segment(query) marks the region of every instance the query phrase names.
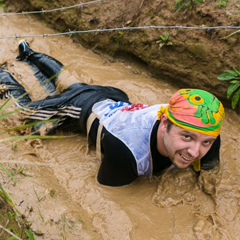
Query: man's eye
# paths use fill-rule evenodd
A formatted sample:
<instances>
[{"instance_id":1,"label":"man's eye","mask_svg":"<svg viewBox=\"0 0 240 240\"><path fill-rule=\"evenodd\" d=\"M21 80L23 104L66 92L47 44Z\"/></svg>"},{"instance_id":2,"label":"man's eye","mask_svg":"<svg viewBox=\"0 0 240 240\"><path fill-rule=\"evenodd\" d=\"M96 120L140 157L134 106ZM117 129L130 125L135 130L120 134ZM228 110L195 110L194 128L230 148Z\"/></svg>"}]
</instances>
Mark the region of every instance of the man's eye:
<instances>
[{"instance_id":1,"label":"man's eye","mask_svg":"<svg viewBox=\"0 0 240 240\"><path fill-rule=\"evenodd\" d=\"M203 145L207 147L208 146L212 144L212 142L210 141L205 141L204 140Z\"/></svg>"},{"instance_id":2,"label":"man's eye","mask_svg":"<svg viewBox=\"0 0 240 240\"><path fill-rule=\"evenodd\" d=\"M192 139L191 136L187 135L183 135L184 140L190 141Z\"/></svg>"}]
</instances>

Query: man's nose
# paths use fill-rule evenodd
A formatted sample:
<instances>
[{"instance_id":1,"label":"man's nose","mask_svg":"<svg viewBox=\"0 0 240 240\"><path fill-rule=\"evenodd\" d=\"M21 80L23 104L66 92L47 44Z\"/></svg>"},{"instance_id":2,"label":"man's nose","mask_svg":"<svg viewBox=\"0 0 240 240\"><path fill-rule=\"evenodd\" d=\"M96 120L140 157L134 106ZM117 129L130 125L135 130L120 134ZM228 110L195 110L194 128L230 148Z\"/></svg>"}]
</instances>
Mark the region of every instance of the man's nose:
<instances>
[{"instance_id":1,"label":"man's nose","mask_svg":"<svg viewBox=\"0 0 240 240\"><path fill-rule=\"evenodd\" d=\"M198 158L200 154L200 150L201 144L199 143L194 142L188 149L188 151L187 151L191 157L196 158Z\"/></svg>"}]
</instances>

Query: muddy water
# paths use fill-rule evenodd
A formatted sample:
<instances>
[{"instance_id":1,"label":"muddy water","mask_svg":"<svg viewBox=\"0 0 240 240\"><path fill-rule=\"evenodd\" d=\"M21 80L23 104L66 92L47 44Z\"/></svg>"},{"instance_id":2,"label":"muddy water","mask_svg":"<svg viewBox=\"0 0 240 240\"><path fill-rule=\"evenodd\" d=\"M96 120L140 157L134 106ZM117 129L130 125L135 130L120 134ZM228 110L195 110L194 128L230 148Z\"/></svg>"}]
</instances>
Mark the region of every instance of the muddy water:
<instances>
[{"instance_id":1,"label":"muddy water","mask_svg":"<svg viewBox=\"0 0 240 240\"><path fill-rule=\"evenodd\" d=\"M98 184L96 180L96 173L100 164L95 157L94 150L87 154L87 143L84 135L70 135L68 139L11 143L1 143L0 162L14 175L14 180L10 179L3 171L0 176L1 182L13 199L21 213L25 215L36 235L36 239L69 239L73 240L86 239L115 239L120 240L137 239L175 239L179 240L192 239L204 240L209 239L240 239L239 227L240 223L239 204L240 191L239 184L240 170L239 155L240 119L232 110L227 110L222 136L222 146L221 153L222 165L219 173L203 173L198 180L189 170L181 170L171 169L162 176L151 180L141 178L129 186L118 188L105 187ZM132 102L139 102L149 104L167 102L169 98L177 89L165 82L150 78L146 70L136 65L111 61L107 58L103 58L84 48L64 36L54 38L27 38L34 50L46 53L58 59L69 67L69 71L82 82L119 87L128 93ZM38 84L30 68L23 63L16 62L18 39L0 39L0 63L7 62L10 69L30 93L33 99L39 99L46 96ZM53 33L51 29L32 17L1 17L0 22L1 36ZM10 125L19 124L17 117L1 122L1 131Z\"/></svg>"}]
</instances>

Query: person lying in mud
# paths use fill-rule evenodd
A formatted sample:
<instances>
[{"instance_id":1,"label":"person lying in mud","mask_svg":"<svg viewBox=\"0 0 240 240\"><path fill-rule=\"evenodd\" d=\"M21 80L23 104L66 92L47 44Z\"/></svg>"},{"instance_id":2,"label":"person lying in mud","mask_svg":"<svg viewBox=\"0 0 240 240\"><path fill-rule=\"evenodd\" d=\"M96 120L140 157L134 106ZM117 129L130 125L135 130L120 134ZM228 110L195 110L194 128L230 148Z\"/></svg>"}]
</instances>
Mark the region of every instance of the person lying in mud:
<instances>
[{"instance_id":1,"label":"person lying in mud","mask_svg":"<svg viewBox=\"0 0 240 240\"><path fill-rule=\"evenodd\" d=\"M1 68L0 75L1 93L1 97L16 99L16 105L21 108L21 112L25 115L28 121L37 121L53 119L58 119L47 131L48 135L54 129L61 126L68 126L73 131L79 131L85 133L91 143L95 145L97 156L102 161L96 178L100 184L111 186L120 186L130 184L140 176L150 177L165 170L173 165L180 169L191 167L197 173L219 167L220 131L224 117L224 109L222 103L214 96L208 92L198 89L181 89L172 96L168 104L158 104L151 106L131 103L126 93L114 87L90 85L80 83L64 69L63 64L50 56L33 51L27 41L21 41L18 45L19 53L17 60L26 62L32 67L39 82L46 90L49 96L41 101L31 101L31 97L5 67ZM32 130L41 134L44 124Z\"/></svg>"}]
</instances>

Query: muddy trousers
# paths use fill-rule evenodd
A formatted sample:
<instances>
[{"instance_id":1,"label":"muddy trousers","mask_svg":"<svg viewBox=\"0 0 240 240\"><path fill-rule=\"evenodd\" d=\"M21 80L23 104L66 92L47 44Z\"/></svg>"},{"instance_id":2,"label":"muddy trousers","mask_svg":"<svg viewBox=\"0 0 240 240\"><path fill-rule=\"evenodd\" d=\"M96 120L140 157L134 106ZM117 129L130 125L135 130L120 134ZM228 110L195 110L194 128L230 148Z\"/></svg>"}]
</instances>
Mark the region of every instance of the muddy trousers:
<instances>
[{"instance_id":1,"label":"muddy trousers","mask_svg":"<svg viewBox=\"0 0 240 240\"><path fill-rule=\"evenodd\" d=\"M72 84L77 83L77 79L70 75L68 71L64 69L63 64L57 60L45 54L33 52L24 62L31 66L39 83L45 90L48 95L48 97L39 101L32 101L30 96L23 87L8 70L6 66L0 67L0 98L11 98L15 99L15 105L20 108L23 117L27 122L38 121L45 121L53 118L58 119L54 124L54 128L60 125L67 119L74 119L79 121L81 109L75 106L69 101L74 94L74 89L70 90ZM82 84L78 83L78 88L81 88ZM77 121L74 125L77 127L78 123Z\"/></svg>"},{"instance_id":2,"label":"muddy trousers","mask_svg":"<svg viewBox=\"0 0 240 240\"><path fill-rule=\"evenodd\" d=\"M60 94L62 93L72 85L79 82L77 80L73 75L71 75L67 69L61 62L54 58L46 54L33 52L25 61L26 62L32 67L35 73L35 75L40 84L45 90L47 94L51 96L51 95Z\"/></svg>"},{"instance_id":3,"label":"muddy trousers","mask_svg":"<svg viewBox=\"0 0 240 240\"><path fill-rule=\"evenodd\" d=\"M25 90L11 74L3 69L0 75L0 84L7 86L7 90L1 95L4 97L11 97L15 98L22 109L22 113L26 115L25 119L32 120L38 120L43 121L51 119L58 119L56 126L61 125L66 120L72 119L71 121L75 120L73 123L76 129L86 133L86 126L87 120L92 111L92 107L95 103L109 98L115 101L129 102L129 99L126 93L119 89L108 86L87 85L87 84L78 82L76 78L68 72L68 70L57 60L45 54L32 52L30 56L24 61L32 67L41 86L45 89L48 96L47 98L37 101L32 101L29 95Z\"/></svg>"},{"instance_id":4,"label":"muddy trousers","mask_svg":"<svg viewBox=\"0 0 240 240\"><path fill-rule=\"evenodd\" d=\"M54 96L54 95L63 93L67 89L73 84L78 82L76 78L69 73L68 70L65 70L63 64L57 60L45 54L39 53L34 52L24 61L29 64L32 68L39 83L44 89L46 93L50 96ZM14 97L17 101L20 106L24 106L28 105L31 109L31 99L29 95L26 91L24 87L18 82L10 72L8 72L7 67L3 66L0 70L0 98L7 98Z\"/></svg>"}]
</instances>

